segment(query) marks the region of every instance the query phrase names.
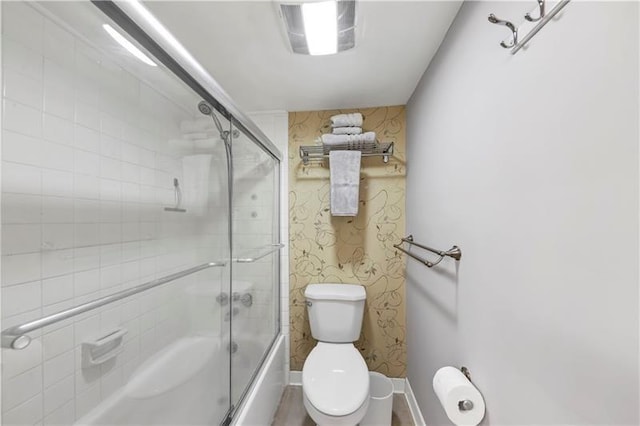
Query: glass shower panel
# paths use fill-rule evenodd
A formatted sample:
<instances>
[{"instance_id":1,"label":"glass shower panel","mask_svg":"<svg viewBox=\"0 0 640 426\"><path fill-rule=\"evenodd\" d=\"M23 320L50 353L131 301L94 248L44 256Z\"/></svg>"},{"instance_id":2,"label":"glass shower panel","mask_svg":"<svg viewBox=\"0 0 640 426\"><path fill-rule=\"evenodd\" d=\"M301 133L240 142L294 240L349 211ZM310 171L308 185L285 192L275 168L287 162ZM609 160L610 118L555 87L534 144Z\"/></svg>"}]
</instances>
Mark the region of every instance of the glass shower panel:
<instances>
[{"instance_id":1,"label":"glass shower panel","mask_svg":"<svg viewBox=\"0 0 640 426\"><path fill-rule=\"evenodd\" d=\"M232 403L236 404L246 390L278 331L279 291L279 236L278 217L279 163L241 130L235 130L233 144L233 250L232 311L233 315L231 335L233 340L231 393Z\"/></svg>"},{"instance_id":2,"label":"glass shower panel","mask_svg":"<svg viewBox=\"0 0 640 426\"><path fill-rule=\"evenodd\" d=\"M2 2L3 131L2 135L2 329L20 324L170 276L171 281L29 333L33 341L25 350L3 349L2 381L3 385L2 424L102 424L107 425L220 424L230 407L231 289L229 190L225 144L214 121L196 108L202 99L89 2ZM105 24L138 47L155 65L145 64L120 45L105 29ZM218 116L224 130L231 131L231 123Z\"/></svg>"}]
</instances>

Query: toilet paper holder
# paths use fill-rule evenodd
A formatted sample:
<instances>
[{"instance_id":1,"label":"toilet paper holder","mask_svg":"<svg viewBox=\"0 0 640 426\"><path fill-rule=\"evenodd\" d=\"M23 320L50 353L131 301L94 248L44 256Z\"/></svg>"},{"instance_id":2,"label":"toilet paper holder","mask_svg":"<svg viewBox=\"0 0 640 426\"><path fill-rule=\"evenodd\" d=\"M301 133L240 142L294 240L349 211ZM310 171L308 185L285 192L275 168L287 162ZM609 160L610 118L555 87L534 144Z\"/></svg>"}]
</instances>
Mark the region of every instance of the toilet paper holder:
<instances>
[{"instance_id":1,"label":"toilet paper holder","mask_svg":"<svg viewBox=\"0 0 640 426\"><path fill-rule=\"evenodd\" d=\"M469 411L473 409L474 407L474 405L472 401L468 400L463 400L458 402L458 409L461 411Z\"/></svg>"},{"instance_id":2,"label":"toilet paper holder","mask_svg":"<svg viewBox=\"0 0 640 426\"><path fill-rule=\"evenodd\" d=\"M470 400L462 400L458 402L458 409L461 411L469 411L473 409L474 405L472 401ZM467 367L463 366L459 369L470 382L471 382L471 377L470 372Z\"/></svg>"}]
</instances>

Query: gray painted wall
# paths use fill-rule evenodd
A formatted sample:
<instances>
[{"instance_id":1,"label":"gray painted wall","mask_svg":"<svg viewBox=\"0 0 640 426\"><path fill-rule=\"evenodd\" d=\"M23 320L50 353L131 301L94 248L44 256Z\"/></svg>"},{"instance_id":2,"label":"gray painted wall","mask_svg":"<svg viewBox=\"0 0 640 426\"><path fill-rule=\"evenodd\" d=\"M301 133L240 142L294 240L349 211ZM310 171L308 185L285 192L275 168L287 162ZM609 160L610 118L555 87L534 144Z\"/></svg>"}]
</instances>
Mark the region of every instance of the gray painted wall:
<instances>
[{"instance_id":1,"label":"gray painted wall","mask_svg":"<svg viewBox=\"0 0 640 426\"><path fill-rule=\"evenodd\" d=\"M450 425L430 385L434 372L443 365L468 366L489 407L484 425L638 424L638 8L637 3L572 2L558 21L547 25L533 40L528 49L512 56L497 44L508 32L487 22L489 12L517 21L535 2L465 2L438 53L419 84L407 107L408 135L407 229L418 241L444 250L457 243L464 254L459 265L450 259L430 270L409 258L407 272L408 377L429 426Z\"/></svg>"}]
</instances>

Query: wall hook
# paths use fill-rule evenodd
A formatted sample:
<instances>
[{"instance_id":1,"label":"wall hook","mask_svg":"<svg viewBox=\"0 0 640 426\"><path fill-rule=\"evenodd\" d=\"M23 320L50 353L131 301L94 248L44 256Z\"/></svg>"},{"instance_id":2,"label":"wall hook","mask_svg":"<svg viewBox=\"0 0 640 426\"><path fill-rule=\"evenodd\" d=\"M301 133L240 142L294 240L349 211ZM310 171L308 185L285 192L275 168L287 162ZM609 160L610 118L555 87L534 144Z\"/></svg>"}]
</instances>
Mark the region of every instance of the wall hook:
<instances>
[{"instance_id":1,"label":"wall hook","mask_svg":"<svg viewBox=\"0 0 640 426\"><path fill-rule=\"evenodd\" d=\"M492 23L506 26L512 33L512 41L508 44L503 41L499 44L504 48L512 48L517 44L518 40L517 28L509 21L499 19L493 14L488 15L488 21Z\"/></svg>"},{"instance_id":2,"label":"wall hook","mask_svg":"<svg viewBox=\"0 0 640 426\"><path fill-rule=\"evenodd\" d=\"M538 5L539 9L539 17L535 18L532 17L530 13L525 14L525 19L530 22L536 22L542 19L545 15L545 0L537 0Z\"/></svg>"}]
</instances>

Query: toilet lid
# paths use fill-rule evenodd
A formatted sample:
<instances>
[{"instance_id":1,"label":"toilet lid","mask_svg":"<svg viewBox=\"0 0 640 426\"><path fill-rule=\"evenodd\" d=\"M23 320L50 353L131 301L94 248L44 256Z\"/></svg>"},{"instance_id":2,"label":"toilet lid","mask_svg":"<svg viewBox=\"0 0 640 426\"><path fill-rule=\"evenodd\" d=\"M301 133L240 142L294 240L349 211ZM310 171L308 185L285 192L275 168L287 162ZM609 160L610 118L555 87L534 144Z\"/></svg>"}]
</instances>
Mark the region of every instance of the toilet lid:
<instances>
[{"instance_id":1,"label":"toilet lid","mask_svg":"<svg viewBox=\"0 0 640 426\"><path fill-rule=\"evenodd\" d=\"M366 364L362 356L351 343L337 344L319 342L306 359L302 373L303 390L310 403L320 412L334 416L343 416L355 412L365 401L369 396L369 376Z\"/></svg>"}]
</instances>

